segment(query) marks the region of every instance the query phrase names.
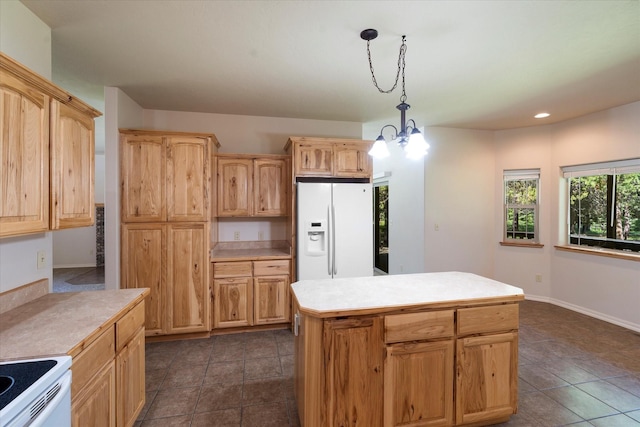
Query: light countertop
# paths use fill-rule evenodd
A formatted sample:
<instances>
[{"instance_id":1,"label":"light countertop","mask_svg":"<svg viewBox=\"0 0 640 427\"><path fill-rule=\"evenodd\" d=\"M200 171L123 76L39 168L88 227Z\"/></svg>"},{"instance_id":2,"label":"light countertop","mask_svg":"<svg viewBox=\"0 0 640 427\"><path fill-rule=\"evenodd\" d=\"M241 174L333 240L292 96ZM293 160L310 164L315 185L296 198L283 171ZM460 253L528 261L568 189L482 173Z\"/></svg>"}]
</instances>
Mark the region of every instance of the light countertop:
<instances>
[{"instance_id":1,"label":"light countertop","mask_svg":"<svg viewBox=\"0 0 640 427\"><path fill-rule=\"evenodd\" d=\"M92 291L65 293L50 293L0 315L0 361L14 359L54 356L68 354L73 355L80 350L78 346L90 337L94 336L127 313L124 309L141 301L149 292L147 288L136 289Z\"/></svg>"},{"instance_id":2,"label":"light countertop","mask_svg":"<svg viewBox=\"0 0 640 427\"><path fill-rule=\"evenodd\" d=\"M305 280L293 283L291 288L301 312L317 317L329 317L378 313L422 307L430 307L434 308L457 305L471 305L517 301L525 298L522 289L474 274L461 272L440 272L415 274L378 276L355 278L312 280Z\"/></svg>"},{"instance_id":3,"label":"light countertop","mask_svg":"<svg viewBox=\"0 0 640 427\"><path fill-rule=\"evenodd\" d=\"M211 250L210 257L211 262L234 261L256 260L277 259L291 259L291 248L286 242L280 241L250 241L246 242L220 242Z\"/></svg>"}]
</instances>

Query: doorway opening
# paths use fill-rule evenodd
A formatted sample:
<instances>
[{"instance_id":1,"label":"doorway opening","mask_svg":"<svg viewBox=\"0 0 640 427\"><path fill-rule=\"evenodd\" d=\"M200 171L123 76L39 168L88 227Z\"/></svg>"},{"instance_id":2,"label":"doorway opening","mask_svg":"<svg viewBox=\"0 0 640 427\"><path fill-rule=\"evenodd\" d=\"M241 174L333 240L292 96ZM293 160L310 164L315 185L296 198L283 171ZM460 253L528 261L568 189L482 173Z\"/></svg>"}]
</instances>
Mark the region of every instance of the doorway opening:
<instances>
[{"instance_id":1,"label":"doorway opening","mask_svg":"<svg viewBox=\"0 0 640 427\"><path fill-rule=\"evenodd\" d=\"M387 181L383 183L376 183L374 186L374 263L376 274L388 274L389 270L389 186Z\"/></svg>"}]
</instances>

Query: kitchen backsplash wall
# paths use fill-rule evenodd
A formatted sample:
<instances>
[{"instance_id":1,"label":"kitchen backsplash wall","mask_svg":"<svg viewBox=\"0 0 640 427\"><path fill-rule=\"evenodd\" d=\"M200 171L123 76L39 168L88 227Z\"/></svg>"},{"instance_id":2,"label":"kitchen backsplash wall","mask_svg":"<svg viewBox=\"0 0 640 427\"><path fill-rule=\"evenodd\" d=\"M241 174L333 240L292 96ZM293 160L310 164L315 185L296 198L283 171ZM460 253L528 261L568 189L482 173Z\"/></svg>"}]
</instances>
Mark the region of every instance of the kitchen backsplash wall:
<instances>
[{"instance_id":1,"label":"kitchen backsplash wall","mask_svg":"<svg viewBox=\"0 0 640 427\"><path fill-rule=\"evenodd\" d=\"M245 241L261 241L286 240L287 218L272 218L266 219L244 218L218 218L218 242Z\"/></svg>"}]
</instances>

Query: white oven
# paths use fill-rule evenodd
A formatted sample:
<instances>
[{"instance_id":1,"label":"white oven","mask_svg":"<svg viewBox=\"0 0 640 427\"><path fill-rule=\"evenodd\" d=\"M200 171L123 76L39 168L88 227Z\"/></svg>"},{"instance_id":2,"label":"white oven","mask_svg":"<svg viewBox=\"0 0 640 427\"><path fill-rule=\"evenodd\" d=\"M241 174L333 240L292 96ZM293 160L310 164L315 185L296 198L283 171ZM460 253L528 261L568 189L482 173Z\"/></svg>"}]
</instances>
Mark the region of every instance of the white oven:
<instances>
[{"instance_id":1,"label":"white oven","mask_svg":"<svg viewBox=\"0 0 640 427\"><path fill-rule=\"evenodd\" d=\"M71 356L60 356L47 358L0 362L0 427L69 427L71 423Z\"/></svg>"}]
</instances>

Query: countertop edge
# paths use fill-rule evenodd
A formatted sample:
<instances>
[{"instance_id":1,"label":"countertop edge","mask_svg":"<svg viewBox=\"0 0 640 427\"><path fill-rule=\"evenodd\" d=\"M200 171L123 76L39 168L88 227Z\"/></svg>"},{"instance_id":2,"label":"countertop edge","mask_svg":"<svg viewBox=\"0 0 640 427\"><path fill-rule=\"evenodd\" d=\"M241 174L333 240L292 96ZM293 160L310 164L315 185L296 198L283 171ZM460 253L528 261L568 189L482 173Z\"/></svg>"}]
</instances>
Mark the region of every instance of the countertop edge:
<instances>
[{"instance_id":1,"label":"countertop edge","mask_svg":"<svg viewBox=\"0 0 640 427\"><path fill-rule=\"evenodd\" d=\"M412 312L429 309L438 309L456 307L470 307L487 305L513 303L521 301L525 299L524 294L515 294L513 295L496 297L476 298L453 300L449 300L434 302L421 302L413 304L409 304L374 307L369 307L358 309L332 310L321 311L308 308L300 305L298 299L293 295L300 313L322 319L338 317L361 316L383 314Z\"/></svg>"}]
</instances>

